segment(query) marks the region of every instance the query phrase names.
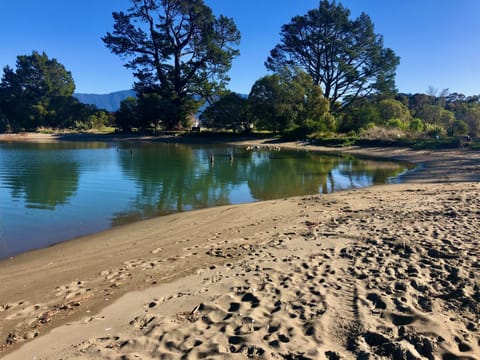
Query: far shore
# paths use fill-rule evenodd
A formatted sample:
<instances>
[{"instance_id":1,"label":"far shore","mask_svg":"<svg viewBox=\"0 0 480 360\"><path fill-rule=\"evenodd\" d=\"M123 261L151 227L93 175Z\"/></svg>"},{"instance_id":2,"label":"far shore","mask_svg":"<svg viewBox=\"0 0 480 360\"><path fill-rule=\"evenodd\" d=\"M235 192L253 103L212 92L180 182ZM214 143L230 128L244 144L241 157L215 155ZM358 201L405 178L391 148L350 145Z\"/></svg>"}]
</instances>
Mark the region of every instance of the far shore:
<instances>
[{"instance_id":1,"label":"far shore","mask_svg":"<svg viewBox=\"0 0 480 360\"><path fill-rule=\"evenodd\" d=\"M480 174L474 170L477 162L480 157L480 151L474 151L467 149L414 150L406 147L375 147L361 146L329 147L313 145L307 142L297 141L282 141L277 139L246 136L237 136L225 137L193 135L177 135L165 133L161 135L144 135L113 133L104 134L90 133L76 133L66 132L48 134L46 133L22 133L0 134L0 142L47 142L70 141L98 141L121 142L157 142L201 144L230 144L238 146L278 146L283 148L298 149L309 151L346 153L354 155L414 163L418 168L400 177L402 182L449 182L480 181Z\"/></svg>"},{"instance_id":2,"label":"far shore","mask_svg":"<svg viewBox=\"0 0 480 360\"><path fill-rule=\"evenodd\" d=\"M468 150L415 151L407 148L325 148L298 142L275 142L275 146L312 151L340 152L409 162L417 165L416 169L402 176L400 184L384 185L325 195L316 195L213 208L171 215L127 225L0 261L0 356L6 359L111 358L129 357L178 359L187 354L189 358L332 359L338 358L355 359L359 356L378 356L388 358L453 358L480 359L480 283L478 277L480 252L476 234L480 225L480 152ZM57 141L66 137L52 134L0 134L0 141ZM121 141L177 141L174 136L136 138L121 137ZM240 146L272 144L271 139L245 139L233 142ZM67 135L68 140L105 140L101 137Z\"/></svg>"}]
</instances>

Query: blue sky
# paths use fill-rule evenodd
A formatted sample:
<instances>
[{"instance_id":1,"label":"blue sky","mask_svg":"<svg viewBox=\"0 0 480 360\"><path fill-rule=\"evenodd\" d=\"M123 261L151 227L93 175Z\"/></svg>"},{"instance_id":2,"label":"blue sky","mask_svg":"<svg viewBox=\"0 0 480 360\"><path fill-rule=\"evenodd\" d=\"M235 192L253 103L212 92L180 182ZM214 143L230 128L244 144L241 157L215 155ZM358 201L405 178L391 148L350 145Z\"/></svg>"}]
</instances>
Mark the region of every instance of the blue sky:
<instances>
[{"instance_id":1,"label":"blue sky","mask_svg":"<svg viewBox=\"0 0 480 360\"><path fill-rule=\"evenodd\" d=\"M401 59L396 80L399 91L409 93L424 92L431 86L440 90L447 88L452 92L459 92L469 95L480 94L480 0L342 0L342 4L352 11L352 16L357 16L364 10L374 22L376 32L384 36L385 45L393 49ZM111 31L113 23L111 12L128 9L129 0L28 0L16 1L0 0L0 67L7 65L14 66L17 55L30 54L32 50L45 51L49 57L54 57L72 73L76 84L76 91L84 93L104 93L131 88L133 81L130 72L123 67L120 59L108 51L100 39L107 31ZM256 80L266 74L264 63L270 51L279 41L280 27L296 15L302 15L318 5L318 0L205 0L215 13L233 17L242 35L241 56L234 61L230 74L232 80L229 87L234 91L247 94Z\"/></svg>"}]
</instances>

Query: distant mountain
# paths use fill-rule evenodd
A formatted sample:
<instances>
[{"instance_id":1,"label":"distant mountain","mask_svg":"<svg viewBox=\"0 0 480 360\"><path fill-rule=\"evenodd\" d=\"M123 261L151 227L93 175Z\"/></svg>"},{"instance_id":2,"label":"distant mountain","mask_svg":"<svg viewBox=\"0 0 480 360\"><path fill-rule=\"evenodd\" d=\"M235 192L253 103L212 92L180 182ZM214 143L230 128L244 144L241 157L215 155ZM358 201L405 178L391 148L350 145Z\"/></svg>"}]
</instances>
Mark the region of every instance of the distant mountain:
<instances>
[{"instance_id":1,"label":"distant mountain","mask_svg":"<svg viewBox=\"0 0 480 360\"><path fill-rule=\"evenodd\" d=\"M111 112L116 111L120 108L121 101L131 96L135 97L136 95L135 91L131 90L124 90L105 94L89 94L75 93L73 96L77 98L81 103L94 105L98 107L97 108L106 110Z\"/></svg>"},{"instance_id":2,"label":"distant mountain","mask_svg":"<svg viewBox=\"0 0 480 360\"><path fill-rule=\"evenodd\" d=\"M77 98L81 103L95 105L97 108L106 110L112 112L119 110L121 101L122 101L128 97L136 97L135 91L131 90L123 90L121 91L114 92L107 94L92 94L74 93L73 96ZM197 114L198 117L208 106L205 102L200 108ZM248 94L238 94L244 98L248 98Z\"/></svg>"}]
</instances>

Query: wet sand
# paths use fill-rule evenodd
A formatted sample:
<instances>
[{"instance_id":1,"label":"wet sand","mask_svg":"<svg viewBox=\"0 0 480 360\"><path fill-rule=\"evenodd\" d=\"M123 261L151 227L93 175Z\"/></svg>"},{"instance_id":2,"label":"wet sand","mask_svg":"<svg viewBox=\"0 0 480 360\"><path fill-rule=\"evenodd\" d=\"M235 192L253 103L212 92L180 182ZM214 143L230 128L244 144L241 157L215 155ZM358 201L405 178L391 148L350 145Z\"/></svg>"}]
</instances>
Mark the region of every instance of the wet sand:
<instances>
[{"instance_id":1,"label":"wet sand","mask_svg":"<svg viewBox=\"0 0 480 360\"><path fill-rule=\"evenodd\" d=\"M172 215L129 225L0 261L0 347L5 359L67 359L71 358L214 359L357 359L361 358L426 359L480 359L480 254L477 231L480 225L480 153L471 151L418 152L404 149L351 148L341 150L358 154L393 158L420 164L420 168L402 178L403 184L379 186L324 195L316 195L234 206L227 206ZM281 144L313 151L325 149L296 143Z\"/></svg>"}]
</instances>

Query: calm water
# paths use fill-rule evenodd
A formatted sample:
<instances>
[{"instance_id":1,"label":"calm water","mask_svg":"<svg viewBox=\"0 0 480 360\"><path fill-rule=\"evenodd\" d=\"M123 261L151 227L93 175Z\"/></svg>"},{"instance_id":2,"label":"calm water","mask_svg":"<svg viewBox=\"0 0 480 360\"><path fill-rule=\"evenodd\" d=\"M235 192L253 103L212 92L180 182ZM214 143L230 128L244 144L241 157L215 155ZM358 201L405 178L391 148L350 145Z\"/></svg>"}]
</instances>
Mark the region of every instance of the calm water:
<instances>
[{"instance_id":1,"label":"calm water","mask_svg":"<svg viewBox=\"0 0 480 360\"><path fill-rule=\"evenodd\" d=\"M45 144L17 143L0 143L0 259L28 250L47 246L61 241L107 229L113 226L176 212L227 204L234 204L299 195L323 193L387 182L407 169L401 164L361 160L348 156L328 156L305 152L251 152L238 147L202 146L188 146L176 144L140 144L88 142ZM210 162L210 154L214 154L214 162Z\"/></svg>"}]
</instances>

